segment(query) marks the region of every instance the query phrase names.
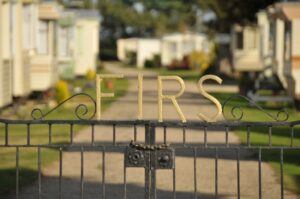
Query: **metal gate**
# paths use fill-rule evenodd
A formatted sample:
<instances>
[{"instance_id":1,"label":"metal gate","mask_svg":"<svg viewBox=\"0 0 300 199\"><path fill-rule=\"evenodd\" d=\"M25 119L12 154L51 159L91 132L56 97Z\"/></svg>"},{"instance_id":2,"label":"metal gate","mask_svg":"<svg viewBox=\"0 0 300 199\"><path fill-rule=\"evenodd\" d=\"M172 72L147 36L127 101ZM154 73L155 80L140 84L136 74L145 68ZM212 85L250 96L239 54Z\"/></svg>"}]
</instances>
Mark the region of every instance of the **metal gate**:
<instances>
[{"instance_id":1,"label":"metal gate","mask_svg":"<svg viewBox=\"0 0 300 199\"><path fill-rule=\"evenodd\" d=\"M212 123L194 121L183 123L176 121L159 122L153 121L110 121L88 120L7 120L1 119L0 123L4 130L0 149L14 149L15 163L15 193L7 194L14 198L130 198L275 198L298 198L300 197L285 189L285 177L284 172L285 152L288 160L299 157L299 143L294 143L294 137L299 137L294 130L300 126L300 121L292 122L249 122L231 121ZM34 149L37 157L36 166L36 179L28 188L21 186L24 175L21 166L22 162L20 152L24 149ZM57 172L51 180L47 180L42 171L43 149L54 149L57 153ZM275 179L274 190L269 191L265 184L268 176L264 176L264 165L263 160L267 160L275 155L280 166L270 176ZM91 151L99 155L97 160L101 163L95 172L95 176L99 175L98 180L93 186L85 176L89 161L84 157ZM252 143L252 133L254 128L260 128L266 130L267 144ZM65 168L64 154L73 152L79 155L79 167ZM61 125L68 130L68 140L60 141L52 140L55 127ZM20 143L14 143L14 138L10 135L12 126L24 126L24 140ZM42 135L47 137L47 143L34 143L32 132L34 128L48 129ZM74 133L77 127L85 127L88 139L84 142L77 142ZM142 179L143 184L135 185L128 183L129 171L134 174L137 170L145 176L135 176ZM247 176L255 176L255 183L248 179L243 178L243 160L250 161L252 166ZM230 140L233 129L242 134L243 144L238 144ZM78 176L74 177L79 180L69 186L70 177L65 178L70 169L78 169ZM273 133L286 137L281 145L273 144ZM220 176L228 167L232 172L225 183ZM107 167L109 154L118 155L118 162L114 162ZM123 181L115 184L107 182L110 176L115 176ZM120 169L113 175L107 173L116 164L121 164ZM214 136L223 136L223 141L214 142ZM177 166L179 159L187 163L180 163L183 170L178 171ZM105 140L101 140L98 134L110 134ZM212 174L206 179L202 179L201 176L206 176L209 170ZM169 175L161 175L161 171L166 171ZM210 161L209 165L205 167L205 160ZM226 190L230 186L234 191ZM243 193L247 189L251 189L248 193ZM223 168L222 163L229 164ZM181 173L186 170L187 174ZM143 173L139 169L144 169Z\"/></svg>"}]
</instances>

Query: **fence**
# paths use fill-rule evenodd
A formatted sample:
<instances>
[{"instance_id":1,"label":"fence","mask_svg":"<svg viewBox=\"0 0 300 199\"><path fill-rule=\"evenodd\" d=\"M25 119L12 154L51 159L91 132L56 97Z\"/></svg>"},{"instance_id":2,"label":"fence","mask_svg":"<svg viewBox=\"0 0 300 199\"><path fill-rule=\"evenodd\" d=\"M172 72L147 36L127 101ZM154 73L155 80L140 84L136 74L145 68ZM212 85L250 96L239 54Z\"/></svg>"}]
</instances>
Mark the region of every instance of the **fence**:
<instances>
[{"instance_id":1,"label":"fence","mask_svg":"<svg viewBox=\"0 0 300 199\"><path fill-rule=\"evenodd\" d=\"M300 121L287 122L288 116L287 112L281 111L275 116L265 112L260 106L254 105L276 122L242 122L243 113L240 107L234 105L230 111L231 116L237 120L211 123L195 121L183 123L176 121L159 122L155 121L116 121L92 120L94 114L86 120L83 119L78 110L83 107L83 116L88 112L88 107L82 104L76 107L75 112L79 120L44 120L42 119L60 106L60 104L55 108L44 114L39 108L32 111L33 120L12 120L0 119L0 167L1 185L0 194L10 198L60 198L170 198L300 198L292 190L297 190L297 168L300 156L299 134ZM95 101L85 93L81 94L89 97L95 106ZM226 104L232 97L223 103L223 113ZM14 193L10 192L12 186L16 187ZM247 98L240 96L252 104ZM70 97L67 101L80 94ZM80 130L81 134L75 134Z\"/></svg>"}]
</instances>

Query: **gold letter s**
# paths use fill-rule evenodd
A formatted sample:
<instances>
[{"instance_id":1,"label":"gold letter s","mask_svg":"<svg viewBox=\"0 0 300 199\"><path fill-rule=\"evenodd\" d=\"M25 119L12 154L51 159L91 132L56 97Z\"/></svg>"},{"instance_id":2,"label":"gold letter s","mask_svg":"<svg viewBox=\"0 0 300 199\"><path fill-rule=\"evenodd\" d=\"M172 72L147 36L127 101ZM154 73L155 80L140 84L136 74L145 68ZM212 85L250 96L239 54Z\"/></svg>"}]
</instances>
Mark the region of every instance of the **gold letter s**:
<instances>
[{"instance_id":1,"label":"gold letter s","mask_svg":"<svg viewBox=\"0 0 300 199\"><path fill-rule=\"evenodd\" d=\"M214 97L206 92L203 88L203 82L209 79L210 79L214 80L220 84L222 83L222 79L217 76L213 75L206 75L202 77L201 77L197 84L200 94L201 94L206 98L208 99L215 104L217 108L217 112L214 116L210 118L206 116L201 113L198 114L199 118L207 122L212 122L216 120L216 119L222 115L222 107L219 101Z\"/></svg>"}]
</instances>

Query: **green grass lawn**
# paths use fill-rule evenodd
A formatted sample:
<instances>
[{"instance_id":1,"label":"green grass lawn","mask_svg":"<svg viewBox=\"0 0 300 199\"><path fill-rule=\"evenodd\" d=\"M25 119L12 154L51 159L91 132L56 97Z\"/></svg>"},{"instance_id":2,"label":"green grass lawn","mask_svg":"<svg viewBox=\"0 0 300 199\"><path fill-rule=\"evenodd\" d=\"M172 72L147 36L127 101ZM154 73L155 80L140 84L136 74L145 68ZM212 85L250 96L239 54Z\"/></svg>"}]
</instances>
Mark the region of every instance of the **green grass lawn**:
<instances>
[{"instance_id":1,"label":"green grass lawn","mask_svg":"<svg viewBox=\"0 0 300 199\"><path fill-rule=\"evenodd\" d=\"M4 198L8 194L15 191L16 183L16 172L15 168L16 164L16 147L0 147L0 198ZM19 163L20 168L19 177L19 185L22 186L31 184L38 179L37 166L38 164L37 147L23 147L19 149ZM88 99L84 97L78 97L71 101L60 107L43 120L52 119L58 120L63 119L77 119L74 114L74 107L80 103L86 102L92 113L94 108ZM103 111L117 98L125 94L128 86L128 81L125 79L114 79L113 82L113 91L111 91L103 85L102 88L104 92L114 92L116 97L112 98L103 99L102 105ZM27 140L26 136L27 130L27 125L9 125L9 144L26 144ZM30 139L31 144L48 144L48 125L33 125L30 127L31 141ZM52 130L52 143L69 143L70 139L70 126L66 125L53 125ZM59 158L59 153L57 149L41 148L41 161L42 167L48 165ZM87 82L85 79L77 79L70 82L74 86L84 87L83 92L89 94L95 99L95 88L84 88ZM4 133L4 125L0 123L0 144L3 145L5 140ZM84 127L74 125L74 132L75 134ZM27 110L27 120L29 117L31 110ZM45 108L41 110L46 113L49 109Z\"/></svg>"},{"instance_id":2,"label":"green grass lawn","mask_svg":"<svg viewBox=\"0 0 300 199\"><path fill-rule=\"evenodd\" d=\"M300 150L292 149L285 149L284 152L284 180L285 188L295 192L300 193ZM252 106L248 106L248 105L245 101L238 99L234 99L225 109L225 116L230 119L229 115L230 111L233 106L240 106L244 111L244 117L242 121L257 121L261 122L268 121L275 121L264 113ZM287 127L272 127L272 146L291 146L291 128ZM268 127L251 127L250 139L251 145L258 146L269 146L269 131ZM275 170L279 181L280 169L280 149L266 149L262 151L262 160L271 164L274 169ZM263 103L265 104L260 104L267 112L276 117L278 110L286 104L267 103ZM247 139L246 128L238 128L233 130L238 136L243 144L247 144ZM286 108L290 116L288 121L293 121L300 120L300 114L291 106ZM300 126L294 126L294 138L293 145L296 147L300 147ZM214 96L222 102L224 102L231 94L216 93L215 92ZM255 157L257 157L257 151L255 151Z\"/></svg>"}]
</instances>

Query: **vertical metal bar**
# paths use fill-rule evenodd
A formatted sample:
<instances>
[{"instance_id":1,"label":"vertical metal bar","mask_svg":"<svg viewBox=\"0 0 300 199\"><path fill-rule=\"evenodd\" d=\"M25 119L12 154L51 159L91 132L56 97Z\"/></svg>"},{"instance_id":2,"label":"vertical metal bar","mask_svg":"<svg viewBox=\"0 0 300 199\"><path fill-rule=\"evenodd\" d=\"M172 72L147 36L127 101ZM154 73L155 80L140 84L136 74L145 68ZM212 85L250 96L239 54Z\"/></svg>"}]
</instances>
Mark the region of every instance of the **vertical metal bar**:
<instances>
[{"instance_id":1,"label":"vertical metal bar","mask_svg":"<svg viewBox=\"0 0 300 199\"><path fill-rule=\"evenodd\" d=\"M151 178L150 157L150 151L145 151L145 159L146 163L145 172L145 199L150 199L151 195L151 189L150 191L151 185ZM150 129L149 124L146 124L145 127L145 144L150 144Z\"/></svg>"},{"instance_id":2,"label":"vertical metal bar","mask_svg":"<svg viewBox=\"0 0 300 199\"><path fill-rule=\"evenodd\" d=\"M41 185L41 150L39 146L38 148L38 199L41 199L41 192L42 194Z\"/></svg>"},{"instance_id":3,"label":"vertical metal bar","mask_svg":"<svg viewBox=\"0 0 300 199\"><path fill-rule=\"evenodd\" d=\"M156 158L156 152L145 151L146 157L146 162L145 174L146 172L145 180L146 178L145 187L146 197L151 198L156 198L156 171L152 163L154 163ZM155 143L155 126L150 125L146 125L145 128L145 141L147 145L154 145Z\"/></svg>"},{"instance_id":4,"label":"vertical metal bar","mask_svg":"<svg viewBox=\"0 0 300 199\"><path fill-rule=\"evenodd\" d=\"M163 127L164 131L163 133L164 139L164 144L166 144L167 140L167 127L165 126Z\"/></svg>"},{"instance_id":5,"label":"vertical metal bar","mask_svg":"<svg viewBox=\"0 0 300 199\"><path fill-rule=\"evenodd\" d=\"M247 126L247 146L250 147L251 146L250 137L250 126Z\"/></svg>"},{"instance_id":6,"label":"vertical metal bar","mask_svg":"<svg viewBox=\"0 0 300 199\"><path fill-rule=\"evenodd\" d=\"M93 146L95 142L95 125L93 124L91 124L91 142Z\"/></svg>"},{"instance_id":7,"label":"vertical metal bar","mask_svg":"<svg viewBox=\"0 0 300 199\"><path fill-rule=\"evenodd\" d=\"M73 133L74 131L73 124L70 124L70 143L72 146L73 142Z\"/></svg>"},{"instance_id":8,"label":"vertical metal bar","mask_svg":"<svg viewBox=\"0 0 300 199\"><path fill-rule=\"evenodd\" d=\"M261 147L259 147L258 160L258 173L259 177L258 175L259 183L258 181L259 189L259 199L262 199L262 174L261 176L262 172L261 163L262 160L261 155L262 157L261 152Z\"/></svg>"},{"instance_id":9,"label":"vertical metal bar","mask_svg":"<svg viewBox=\"0 0 300 199\"><path fill-rule=\"evenodd\" d=\"M272 126L269 126L269 134L268 132L269 138L269 147L272 147Z\"/></svg>"},{"instance_id":10,"label":"vertical metal bar","mask_svg":"<svg viewBox=\"0 0 300 199\"><path fill-rule=\"evenodd\" d=\"M19 147L16 147L16 199L20 198L19 197Z\"/></svg>"},{"instance_id":11,"label":"vertical metal bar","mask_svg":"<svg viewBox=\"0 0 300 199\"><path fill-rule=\"evenodd\" d=\"M59 199L62 199L62 170L63 164L62 166L63 160L62 149L60 146L59 151Z\"/></svg>"},{"instance_id":12,"label":"vertical metal bar","mask_svg":"<svg viewBox=\"0 0 300 199\"><path fill-rule=\"evenodd\" d=\"M113 145L116 145L116 124L113 124Z\"/></svg>"},{"instance_id":13,"label":"vertical metal bar","mask_svg":"<svg viewBox=\"0 0 300 199\"><path fill-rule=\"evenodd\" d=\"M124 162L124 171L123 169L124 175L124 199L128 198L127 197L127 170L125 164L125 160Z\"/></svg>"},{"instance_id":14,"label":"vertical metal bar","mask_svg":"<svg viewBox=\"0 0 300 199\"><path fill-rule=\"evenodd\" d=\"M105 191L106 193L105 188L105 148L103 145L102 150L102 198L104 199L106 198Z\"/></svg>"},{"instance_id":15,"label":"vertical metal bar","mask_svg":"<svg viewBox=\"0 0 300 199\"><path fill-rule=\"evenodd\" d=\"M30 125L28 122L27 127L27 144L29 147L30 143Z\"/></svg>"},{"instance_id":16,"label":"vertical metal bar","mask_svg":"<svg viewBox=\"0 0 300 199\"><path fill-rule=\"evenodd\" d=\"M48 142L50 146L52 143L52 125L50 122L49 124L48 128L49 126L48 133Z\"/></svg>"},{"instance_id":17,"label":"vertical metal bar","mask_svg":"<svg viewBox=\"0 0 300 199\"><path fill-rule=\"evenodd\" d=\"M8 125L9 124L5 123L5 146L8 146Z\"/></svg>"},{"instance_id":18,"label":"vertical metal bar","mask_svg":"<svg viewBox=\"0 0 300 199\"><path fill-rule=\"evenodd\" d=\"M204 144L206 148L207 146L207 126L205 126L204 129Z\"/></svg>"},{"instance_id":19,"label":"vertical metal bar","mask_svg":"<svg viewBox=\"0 0 300 199\"><path fill-rule=\"evenodd\" d=\"M84 197L84 149L85 148L81 147L80 158L81 162L80 166L81 170L80 187L81 199L85 198Z\"/></svg>"},{"instance_id":20,"label":"vertical metal bar","mask_svg":"<svg viewBox=\"0 0 300 199\"><path fill-rule=\"evenodd\" d=\"M240 155L238 147L236 150L237 162L237 198L240 199Z\"/></svg>"},{"instance_id":21,"label":"vertical metal bar","mask_svg":"<svg viewBox=\"0 0 300 199\"><path fill-rule=\"evenodd\" d=\"M185 147L186 143L186 128L184 125L182 131L183 129L183 144Z\"/></svg>"},{"instance_id":22,"label":"vertical metal bar","mask_svg":"<svg viewBox=\"0 0 300 199\"><path fill-rule=\"evenodd\" d=\"M176 199L176 161L174 160L173 175L173 199Z\"/></svg>"},{"instance_id":23,"label":"vertical metal bar","mask_svg":"<svg viewBox=\"0 0 300 199\"><path fill-rule=\"evenodd\" d=\"M226 147L229 147L228 136L229 130L227 125L225 128L225 139Z\"/></svg>"},{"instance_id":24,"label":"vertical metal bar","mask_svg":"<svg viewBox=\"0 0 300 199\"><path fill-rule=\"evenodd\" d=\"M290 146L293 147L294 145L293 140L294 142L294 126L291 126L291 139Z\"/></svg>"},{"instance_id":25,"label":"vertical metal bar","mask_svg":"<svg viewBox=\"0 0 300 199\"><path fill-rule=\"evenodd\" d=\"M217 199L218 197L218 160L219 156L218 149L216 146L215 151L215 198Z\"/></svg>"},{"instance_id":26,"label":"vertical metal bar","mask_svg":"<svg viewBox=\"0 0 300 199\"><path fill-rule=\"evenodd\" d=\"M156 199L157 197L156 181L156 169L152 167L151 170L151 186L153 191L153 195L152 198ZM151 163L153 166L153 162L157 161L156 160L157 155L157 151L155 150L156 151L152 152L151 156L152 156ZM154 133L155 135L155 132Z\"/></svg>"},{"instance_id":27,"label":"vertical metal bar","mask_svg":"<svg viewBox=\"0 0 300 199\"><path fill-rule=\"evenodd\" d=\"M284 164L283 159L283 148L281 148L280 151L280 176L281 192L281 199L284 199L284 177L283 172L284 174L283 168Z\"/></svg>"},{"instance_id":28,"label":"vertical metal bar","mask_svg":"<svg viewBox=\"0 0 300 199\"><path fill-rule=\"evenodd\" d=\"M195 147L193 148L194 156L194 198L197 199L197 148Z\"/></svg>"},{"instance_id":29,"label":"vertical metal bar","mask_svg":"<svg viewBox=\"0 0 300 199\"><path fill-rule=\"evenodd\" d=\"M138 125L134 124L134 140L136 143L137 139L137 126Z\"/></svg>"}]
</instances>

